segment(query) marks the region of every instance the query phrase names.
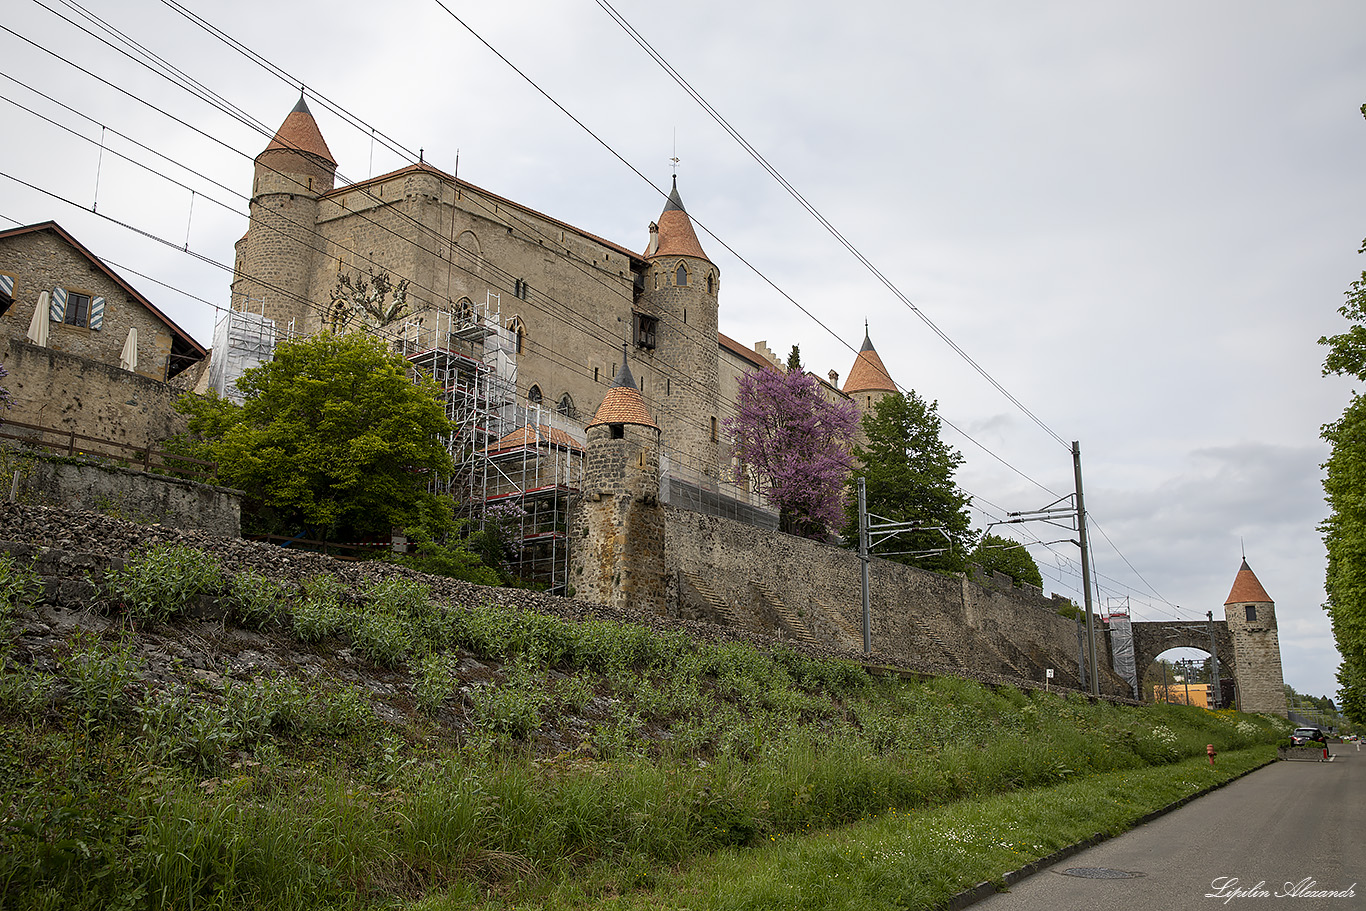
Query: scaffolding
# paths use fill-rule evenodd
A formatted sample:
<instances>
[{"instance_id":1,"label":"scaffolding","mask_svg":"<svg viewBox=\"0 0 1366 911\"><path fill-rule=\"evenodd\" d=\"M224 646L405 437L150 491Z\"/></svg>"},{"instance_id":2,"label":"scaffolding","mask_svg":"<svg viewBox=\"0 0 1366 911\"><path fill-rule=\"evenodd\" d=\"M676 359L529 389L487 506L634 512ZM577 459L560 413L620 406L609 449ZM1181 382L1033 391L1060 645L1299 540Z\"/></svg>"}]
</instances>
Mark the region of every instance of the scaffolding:
<instances>
[{"instance_id":1,"label":"scaffolding","mask_svg":"<svg viewBox=\"0 0 1366 911\"><path fill-rule=\"evenodd\" d=\"M491 294L482 308L464 299L451 311L427 311L400 324L395 345L416 370L433 379L440 388L452 431L447 443L455 468L440 490L456 500L458 513L482 530L494 525L509 544L509 566L518 577L562 594L567 589L569 500L582 484L586 436L583 428L565 414L516 404L516 335L502 324L498 297Z\"/></svg>"},{"instance_id":2,"label":"scaffolding","mask_svg":"<svg viewBox=\"0 0 1366 911\"><path fill-rule=\"evenodd\" d=\"M243 398L236 386L237 381L247 369L253 368L272 360L276 341L276 327L274 321L259 313L230 310L215 326L208 381L209 387L221 397L230 398L240 404Z\"/></svg>"}]
</instances>

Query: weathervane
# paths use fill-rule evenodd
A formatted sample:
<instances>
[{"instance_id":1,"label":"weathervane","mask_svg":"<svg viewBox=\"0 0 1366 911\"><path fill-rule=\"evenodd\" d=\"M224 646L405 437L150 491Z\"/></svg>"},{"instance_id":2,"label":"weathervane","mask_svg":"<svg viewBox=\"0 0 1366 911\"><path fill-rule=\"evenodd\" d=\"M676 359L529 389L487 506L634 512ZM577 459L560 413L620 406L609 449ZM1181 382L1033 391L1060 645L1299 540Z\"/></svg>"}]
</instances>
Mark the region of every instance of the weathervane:
<instances>
[{"instance_id":1,"label":"weathervane","mask_svg":"<svg viewBox=\"0 0 1366 911\"><path fill-rule=\"evenodd\" d=\"M680 160L677 156L676 128L674 128L673 135L673 156L670 160L672 164L673 172L673 177L676 178L677 174L677 168Z\"/></svg>"}]
</instances>

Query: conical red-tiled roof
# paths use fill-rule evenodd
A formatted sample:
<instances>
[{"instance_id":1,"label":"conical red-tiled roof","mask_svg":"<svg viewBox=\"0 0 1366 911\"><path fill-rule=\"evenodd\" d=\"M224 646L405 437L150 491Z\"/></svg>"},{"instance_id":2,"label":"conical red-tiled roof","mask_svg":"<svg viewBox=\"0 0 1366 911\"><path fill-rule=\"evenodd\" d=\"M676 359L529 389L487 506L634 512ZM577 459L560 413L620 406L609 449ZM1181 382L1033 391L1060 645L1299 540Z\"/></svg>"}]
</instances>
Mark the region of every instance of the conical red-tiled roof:
<instances>
[{"instance_id":1,"label":"conical red-tiled roof","mask_svg":"<svg viewBox=\"0 0 1366 911\"><path fill-rule=\"evenodd\" d=\"M673 187L665 207L658 221L658 245L651 251L647 251L646 258L650 259L662 256L686 256L708 259L700 244L689 217L683 205L677 188L675 175Z\"/></svg>"},{"instance_id":2,"label":"conical red-tiled roof","mask_svg":"<svg viewBox=\"0 0 1366 911\"><path fill-rule=\"evenodd\" d=\"M896 392L897 388L866 332L864 342L841 390L846 394L875 391Z\"/></svg>"},{"instance_id":3,"label":"conical red-tiled roof","mask_svg":"<svg viewBox=\"0 0 1366 911\"><path fill-rule=\"evenodd\" d=\"M276 150L302 151L318 157L330 164L335 165L336 161L332 156L314 118L301 94L298 102L288 115L263 153Z\"/></svg>"},{"instance_id":4,"label":"conical red-tiled roof","mask_svg":"<svg viewBox=\"0 0 1366 911\"><path fill-rule=\"evenodd\" d=\"M585 426L590 427L607 424L630 424L646 426L659 429L646 407L642 396L629 369L626 356L626 347L623 343L623 361L617 376L590 423Z\"/></svg>"},{"instance_id":5,"label":"conical red-tiled roof","mask_svg":"<svg viewBox=\"0 0 1366 911\"><path fill-rule=\"evenodd\" d=\"M1244 559L1225 604L1274 602Z\"/></svg>"}]
</instances>

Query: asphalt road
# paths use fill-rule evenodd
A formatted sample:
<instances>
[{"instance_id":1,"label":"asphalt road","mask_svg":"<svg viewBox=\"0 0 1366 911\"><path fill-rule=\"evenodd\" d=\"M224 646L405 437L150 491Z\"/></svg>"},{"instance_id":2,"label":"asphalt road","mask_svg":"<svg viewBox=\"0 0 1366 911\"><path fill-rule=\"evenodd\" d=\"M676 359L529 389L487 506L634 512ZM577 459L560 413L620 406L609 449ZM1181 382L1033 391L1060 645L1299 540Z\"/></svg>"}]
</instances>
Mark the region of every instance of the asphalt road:
<instances>
[{"instance_id":1,"label":"asphalt road","mask_svg":"<svg viewBox=\"0 0 1366 911\"><path fill-rule=\"evenodd\" d=\"M1285 909L1366 909L1366 750L1358 751L1355 744L1333 744L1334 759L1327 763L1279 761L1124 835L1084 851L972 906L974 911L1187 911L1204 908L1235 908L1244 911L1281 911ZM1307 891L1351 891L1351 897L1309 897ZM1068 870L1116 878L1088 878Z\"/></svg>"}]
</instances>

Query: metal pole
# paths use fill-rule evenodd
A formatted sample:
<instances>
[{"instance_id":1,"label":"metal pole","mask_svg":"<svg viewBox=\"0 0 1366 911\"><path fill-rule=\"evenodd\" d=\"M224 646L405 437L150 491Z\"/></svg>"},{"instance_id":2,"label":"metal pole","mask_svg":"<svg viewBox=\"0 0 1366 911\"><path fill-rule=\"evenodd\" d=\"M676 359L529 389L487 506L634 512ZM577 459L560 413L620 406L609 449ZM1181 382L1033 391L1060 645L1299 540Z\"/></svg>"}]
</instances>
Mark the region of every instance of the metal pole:
<instances>
[{"instance_id":1,"label":"metal pole","mask_svg":"<svg viewBox=\"0 0 1366 911\"><path fill-rule=\"evenodd\" d=\"M1167 662L1163 661L1162 663L1164 679L1163 695L1164 695L1163 701L1165 705L1170 703L1170 686L1168 672L1169 668Z\"/></svg>"},{"instance_id":2,"label":"metal pole","mask_svg":"<svg viewBox=\"0 0 1366 911\"><path fill-rule=\"evenodd\" d=\"M861 593L863 645L865 658L871 657L871 632L869 578L869 545L868 522L866 499L866 479L859 476L857 488L859 523L859 557L861 564Z\"/></svg>"},{"instance_id":3,"label":"metal pole","mask_svg":"<svg viewBox=\"0 0 1366 911\"><path fill-rule=\"evenodd\" d=\"M1099 682L1094 623L1092 613L1092 601L1086 515L1084 504L1080 450L1078 441L1073 441L1072 445L1079 534L1085 607L1085 619L1088 643L1090 672L1090 691L1092 695L1099 696Z\"/></svg>"},{"instance_id":4,"label":"metal pole","mask_svg":"<svg viewBox=\"0 0 1366 911\"><path fill-rule=\"evenodd\" d=\"M1220 674L1214 624L1212 611L1207 612L1210 646L1212 674L1212 692L1211 707L1216 709L1220 707L1222 693L1221 688Z\"/></svg>"}]
</instances>

